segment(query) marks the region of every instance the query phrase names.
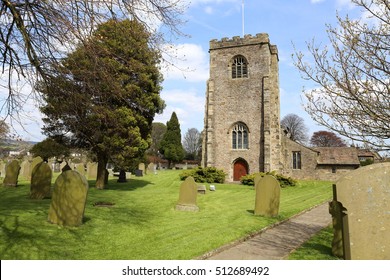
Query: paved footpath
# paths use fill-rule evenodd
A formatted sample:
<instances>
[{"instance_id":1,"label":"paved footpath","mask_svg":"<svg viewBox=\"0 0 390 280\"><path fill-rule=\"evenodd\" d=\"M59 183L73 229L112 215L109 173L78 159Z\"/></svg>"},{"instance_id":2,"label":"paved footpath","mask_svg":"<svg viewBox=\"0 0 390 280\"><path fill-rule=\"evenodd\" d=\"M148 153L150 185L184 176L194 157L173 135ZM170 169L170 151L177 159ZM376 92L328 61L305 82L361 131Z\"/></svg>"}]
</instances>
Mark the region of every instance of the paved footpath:
<instances>
[{"instance_id":1,"label":"paved footpath","mask_svg":"<svg viewBox=\"0 0 390 280\"><path fill-rule=\"evenodd\" d=\"M252 237L245 241L230 245L225 246L211 253L204 255L201 259L228 260L277 260L286 259L293 250L299 247L317 232L331 224L332 219L329 211L328 201L303 213L297 215L284 222L269 228Z\"/></svg>"}]
</instances>

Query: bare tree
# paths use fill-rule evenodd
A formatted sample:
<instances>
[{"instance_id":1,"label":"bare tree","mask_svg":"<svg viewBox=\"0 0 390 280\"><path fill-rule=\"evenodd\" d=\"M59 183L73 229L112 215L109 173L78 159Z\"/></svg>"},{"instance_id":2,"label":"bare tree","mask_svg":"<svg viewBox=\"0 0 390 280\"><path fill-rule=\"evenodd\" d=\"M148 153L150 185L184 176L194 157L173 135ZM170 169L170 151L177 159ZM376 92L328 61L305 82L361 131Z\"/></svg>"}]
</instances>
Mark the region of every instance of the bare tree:
<instances>
[{"instance_id":1,"label":"bare tree","mask_svg":"<svg viewBox=\"0 0 390 280\"><path fill-rule=\"evenodd\" d=\"M281 120L281 124L284 129L286 130L288 137L292 140L300 143L304 143L307 142L308 138L308 129L304 122L303 118L295 114L288 114Z\"/></svg>"},{"instance_id":2,"label":"bare tree","mask_svg":"<svg viewBox=\"0 0 390 280\"><path fill-rule=\"evenodd\" d=\"M389 38L390 30L390 4L388 0L351 0L356 6L364 9L361 17L357 19L352 19L347 16L343 18L337 14L338 26L334 27L327 25L327 33L330 41L330 45L322 46L313 41L307 44L311 59L309 62L302 52L296 52L296 58L295 63L304 78L315 82L319 87L304 92L306 102L305 109L317 123L335 132L352 140L368 143L382 150L390 149L390 86L390 42Z\"/></svg>"},{"instance_id":3,"label":"bare tree","mask_svg":"<svg viewBox=\"0 0 390 280\"><path fill-rule=\"evenodd\" d=\"M201 133L195 128L189 128L184 136L183 143L183 147L188 155L193 159L197 159L201 148Z\"/></svg>"},{"instance_id":4,"label":"bare tree","mask_svg":"<svg viewBox=\"0 0 390 280\"><path fill-rule=\"evenodd\" d=\"M333 132L327 131L316 131L318 132L314 132L310 140L310 144L315 147L343 147L347 146L344 140L338 136Z\"/></svg>"},{"instance_id":5,"label":"bare tree","mask_svg":"<svg viewBox=\"0 0 390 280\"><path fill-rule=\"evenodd\" d=\"M156 32L160 24L169 28L172 35L181 35L178 27L182 23L179 17L184 11L186 4L179 0L108 0L104 1L88 0L53 0L49 1L27 0L1 0L0 5L0 40L1 64L0 89L8 89L8 97L0 109L2 114L11 115L19 112L24 104L25 97L22 93L19 82L27 80L31 87L34 88L33 84L38 80L45 80L50 74L49 65L55 63L78 43L82 42L100 24L112 18L118 19L131 18L143 23L149 32L154 34L153 44L159 45L163 40L161 33Z\"/></svg>"}]
</instances>

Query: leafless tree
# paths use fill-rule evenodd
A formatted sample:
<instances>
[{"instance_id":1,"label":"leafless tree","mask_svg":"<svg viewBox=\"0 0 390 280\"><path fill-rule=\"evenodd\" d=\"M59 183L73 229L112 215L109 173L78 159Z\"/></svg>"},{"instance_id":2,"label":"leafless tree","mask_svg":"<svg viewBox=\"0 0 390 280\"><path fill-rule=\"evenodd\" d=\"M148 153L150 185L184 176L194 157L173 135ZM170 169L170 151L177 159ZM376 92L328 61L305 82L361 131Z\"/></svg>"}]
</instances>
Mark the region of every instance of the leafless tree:
<instances>
[{"instance_id":1,"label":"leafless tree","mask_svg":"<svg viewBox=\"0 0 390 280\"><path fill-rule=\"evenodd\" d=\"M183 147L188 155L190 155L193 159L197 159L201 148L201 133L195 128L189 128L184 136L183 143Z\"/></svg>"},{"instance_id":2,"label":"leafless tree","mask_svg":"<svg viewBox=\"0 0 390 280\"><path fill-rule=\"evenodd\" d=\"M304 122L303 118L295 114L288 114L281 120L281 124L283 128L287 133L288 137L292 140L303 144L307 142L308 138L308 129Z\"/></svg>"},{"instance_id":3,"label":"leafless tree","mask_svg":"<svg viewBox=\"0 0 390 280\"><path fill-rule=\"evenodd\" d=\"M181 34L179 27L182 22L180 18L184 11L187 1L173 0L54 0L47 1L30 0L0 0L0 45L1 59L0 90L8 91L8 97L5 97L4 104L0 107L1 113L10 116L21 111L24 104L25 98L20 82L29 84L30 88L34 88L33 84L38 80L44 80L50 73L49 66L56 62L78 43L82 42L99 24L113 18L119 19L128 18L135 19L141 22L146 26L148 31L154 34L153 44L160 45L166 38L156 31L161 24L170 30L169 34L177 36ZM34 96L35 100L40 96Z\"/></svg>"},{"instance_id":4,"label":"leafless tree","mask_svg":"<svg viewBox=\"0 0 390 280\"><path fill-rule=\"evenodd\" d=\"M352 140L364 142L383 150L390 149L390 87L390 4L388 0L351 0L357 7L364 10L358 19L352 19L348 16L342 17L337 14L338 26L334 27L327 25L327 32L330 44L325 46L317 43L314 40L307 44L310 59L308 61L303 52L295 52L295 63L304 78L315 82L319 87L304 92L305 100L305 109L317 123L335 132Z\"/></svg>"}]
</instances>

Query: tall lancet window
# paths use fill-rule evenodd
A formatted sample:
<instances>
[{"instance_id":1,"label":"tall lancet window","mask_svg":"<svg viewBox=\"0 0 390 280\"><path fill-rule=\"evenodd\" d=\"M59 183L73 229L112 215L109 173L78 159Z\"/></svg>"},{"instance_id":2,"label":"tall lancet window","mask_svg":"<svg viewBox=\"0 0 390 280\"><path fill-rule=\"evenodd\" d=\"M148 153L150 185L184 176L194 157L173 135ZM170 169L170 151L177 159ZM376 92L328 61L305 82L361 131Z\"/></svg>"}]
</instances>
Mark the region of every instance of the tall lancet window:
<instances>
[{"instance_id":1,"label":"tall lancet window","mask_svg":"<svg viewBox=\"0 0 390 280\"><path fill-rule=\"evenodd\" d=\"M242 56L240 55L233 58L232 69L232 77L233 79L240 78L247 78L248 76L248 65L247 60Z\"/></svg>"},{"instance_id":2,"label":"tall lancet window","mask_svg":"<svg viewBox=\"0 0 390 280\"><path fill-rule=\"evenodd\" d=\"M247 149L249 148L248 139L248 130L246 126L242 123L238 123L233 127L232 132L232 149Z\"/></svg>"}]
</instances>

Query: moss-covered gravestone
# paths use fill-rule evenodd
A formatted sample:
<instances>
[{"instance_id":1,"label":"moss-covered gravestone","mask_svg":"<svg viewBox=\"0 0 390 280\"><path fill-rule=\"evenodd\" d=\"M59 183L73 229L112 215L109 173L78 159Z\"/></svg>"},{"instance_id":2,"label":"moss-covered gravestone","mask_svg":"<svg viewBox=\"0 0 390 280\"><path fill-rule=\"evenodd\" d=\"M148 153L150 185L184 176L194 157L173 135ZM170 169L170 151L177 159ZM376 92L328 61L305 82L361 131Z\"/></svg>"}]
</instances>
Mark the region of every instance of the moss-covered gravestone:
<instances>
[{"instance_id":1,"label":"moss-covered gravestone","mask_svg":"<svg viewBox=\"0 0 390 280\"><path fill-rule=\"evenodd\" d=\"M90 180L96 180L98 171L98 163L94 162L91 162L87 163L87 178Z\"/></svg>"},{"instance_id":2,"label":"moss-covered gravestone","mask_svg":"<svg viewBox=\"0 0 390 280\"><path fill-rule=\"evenodd\" d=\"M190 176L185 179L185 181L181 184L179 192L179 198L178 202L176 206L176 210L185 211L198 211L199 209L196 202L197 198L198 188L197 184L195 182L193 177Z\"/></svg>"},{"instance_id":3,"label":"moss-covered gravestone","mask_svg":"<svg viewBox=\"0 0 390 280\"><path fill-rule=\"evenodd\" d=\"M21 168L19 162L16 160L14 160L6 166L5 173L5 177L3 181L3 186L8 187L16 187L18 183L18 178L20 171Z\"/></svg>"},{"instance_id":4,"label":"moss-covered gravestone","mask_svg":"<svg viewBox=\"0 0 390 280\"><path fill-rule=\"evenodd\" d=\"M52 171L48 163L42 161L36 165L32 171L31 178L30 194L30 198L35 199L41 199L48 198L52 195L50 193L51 189Z\"/></svg>"},{"instance_id":5,"label":"moss-covered gravestone","mask_svg":"<svg viewBox=\"0 0 390 280\"><path fill-rule=\"evenodd\" d=\"M76 171L68 170L69 171L62 172L55 182L52 197L51 205L49 210L48 221L52 223L64 226L77 226L82 225L88 190L88 183L85 177Z\"/></svg>"},{"instance_id":6,"label":"moss-covered gravestone","mask_svg":"<svg viewBox=\"0 0 390 280\"><path fill-rule=\"evenodd\" d=\"M341 255L340 251L343 250L342 254L345 259L360 260L390 260L390 162L374 164L359 168L350 172L336 182L334 189L334 200L330 206L334 206L337 201L338 207L331 207L330 211L332 215L334 225L336 220L338 227L334 226L334 239L332 245L332 251Z\"/></svg>"},{"instance_id":7,"label":"moss-covered gravestone","mask_svg":"<svg viewBox=\"0 0 390 280\"><path fill-rule=\"evenodd\" d=\"M280 185L276 178L271 175L266 175L260 179L261 178L255 178L255 184L256 194L254 215L260 215L268 217L273 217L277 216L279 212L280 196Z\"/></svg>"}]
</instances>

